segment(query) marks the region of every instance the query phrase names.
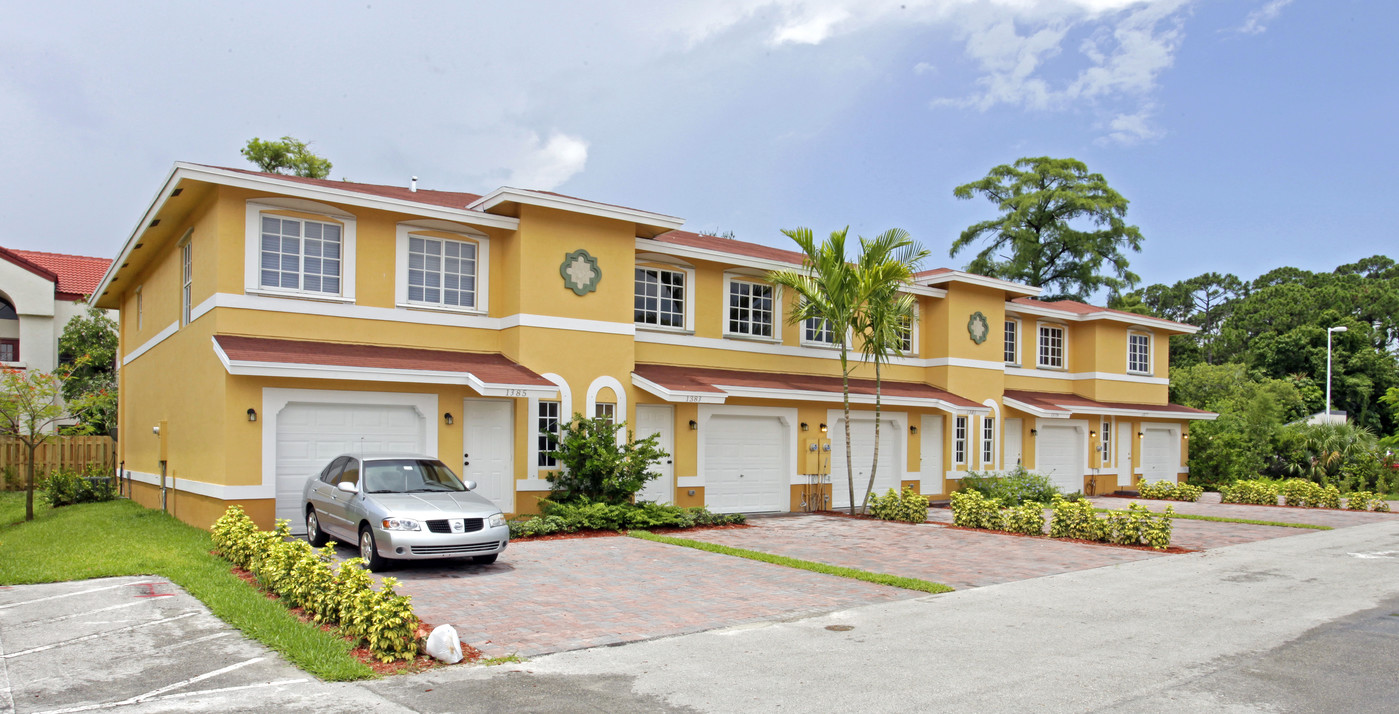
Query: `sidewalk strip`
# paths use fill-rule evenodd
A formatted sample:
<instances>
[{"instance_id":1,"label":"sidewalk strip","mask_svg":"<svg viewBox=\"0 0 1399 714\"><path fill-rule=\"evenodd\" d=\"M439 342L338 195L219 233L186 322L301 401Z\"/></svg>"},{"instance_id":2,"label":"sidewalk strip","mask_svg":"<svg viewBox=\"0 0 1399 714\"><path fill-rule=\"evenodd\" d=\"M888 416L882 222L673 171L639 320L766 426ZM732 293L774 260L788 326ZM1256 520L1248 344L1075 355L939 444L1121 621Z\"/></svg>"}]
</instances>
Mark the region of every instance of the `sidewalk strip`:
<instances>
[{"instance_id":1,"label":"sidewalk strip","mask_svg":"<svg viewBox=\"0 0 1399 714\"><path fill-rule=\"evenodd\" d=\"M200 614L195 612L190 612L179 615L99 633L92 634L60 642L41 646L13 653L4 654L0 659L8 659L91 640L136 629L169 622Z\"/></svg>"},{"instance_id":2,"label":"sidewalk strip","mask_svg":"<svg viewBox=\"0 0 1399 714\"><path fill-rule=\"evenodd\" d=\"M156 690L120 701L102 703L45 711L38 714L65 714L114 708L160 700L180 698L284 684L307 681L306 679L286 680L192 692L161 695L171 690L211 678L263 660L265 657L257 657L160 688Z\"/></svg>"},{"instance_id":3,"label":"sidewalk strip","mask_svg":"<svg viewBox=\"0 0 1399 714\"><path fill-rule=\"evenodd\" d=\"M51 596L15 603L0 605L0 610L4 610L24 605L47 601L108 590L129 586L129 583L121 583L119 584Z\"/></svg>"},{"instance_id":4,"label":"sidewalk strip","mask_svg":"<svg viewBox=\"0 0 1399 714\"><path fill-rule=\"evenodd\" d=\"M146 604L140 601L135 602L120 604L94 610L71 614L54 617L41 620L16 623L11 627L29 627L57 622L96 614L113 610L136 606Z\"/></svg>"}]
</instances>

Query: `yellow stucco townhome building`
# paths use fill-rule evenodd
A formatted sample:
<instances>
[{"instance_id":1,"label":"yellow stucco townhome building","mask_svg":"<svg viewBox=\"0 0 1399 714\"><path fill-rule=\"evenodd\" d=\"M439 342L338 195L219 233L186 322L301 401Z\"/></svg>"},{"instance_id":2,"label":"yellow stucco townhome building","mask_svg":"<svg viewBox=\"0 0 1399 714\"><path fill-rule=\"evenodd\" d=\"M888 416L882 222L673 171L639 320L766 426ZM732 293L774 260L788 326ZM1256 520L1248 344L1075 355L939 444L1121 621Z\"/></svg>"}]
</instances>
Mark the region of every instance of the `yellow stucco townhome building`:
<instances>
[{"instance_id":1,"label":"yellow stucco townhome building","mask_svg":"<svg viewBox=\"0 0 1399 714\"><path fill-rule=\"evenodd\" d=\"M772 512L843 506L848 502L838 361L831 337L812 325L788 325L792 297L764 281L769 270L800 266L800 254L765 246L683 232L678 218L544 192L504 188L481 195L302 178L178 162L97 289L97 305L121 310L121 456L138 500L206 528L229 504L242 504L264 528L277 516L299 525L301 484L338 452L408 450L439 455L509 513L535 513L554 465L538 434L574 413L611 415L645 434L658 433L669 458L642 497L721 511ZM877 489L910 485L933 497L949 494L963 473L1023 466L1046 473L1066 490L1107 493L1143 478L1175 480L1183 474L1190 420L1214 416L1168 403L1168 336L1193 331L1191 326L1069 302L1038 302L1036 288L940 268L917 276L918 319L909 332L906 353L886 369ZM867 479L873 447L873 383L863 367L852 382L856 479Z\"/></svg>"}]
</instances>

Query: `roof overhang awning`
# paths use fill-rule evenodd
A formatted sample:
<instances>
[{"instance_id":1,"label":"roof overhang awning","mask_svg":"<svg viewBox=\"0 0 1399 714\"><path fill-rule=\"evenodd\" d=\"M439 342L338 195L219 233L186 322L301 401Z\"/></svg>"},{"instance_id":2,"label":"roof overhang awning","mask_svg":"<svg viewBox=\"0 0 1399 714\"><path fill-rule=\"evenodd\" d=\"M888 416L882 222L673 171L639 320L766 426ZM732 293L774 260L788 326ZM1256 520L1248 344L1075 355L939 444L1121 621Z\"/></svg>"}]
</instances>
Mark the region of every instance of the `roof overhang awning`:
<instances>
[{"instance_id":1,"label":"roof overhang awning","mask_svg":"<svg viewBox=\"0 0 1399 714\"><path fill-rule=\"evenodd\" d=\"M1219 414L1172 404L1157 405L1151 404L1104 402L1089 399L1078 395L1014 390L1006 390L1002 398L1003 403L1007 406L1040 418L1067 419L1072 416L1085 414L1137 418L1196 420L1215 420Z\"/></svg>"},{"instance_id":2,"label":"roof overhang awning","mask_svg":"<svg viewBox=\"0 0 1399 714\"><path fill-rule=\"evenodd\" d=\"M838 377L782 373L770 373L638 364L632 373L633 385L668 402L711 404L723 404L729 397L793 401L842 402L842 380ZM924 383L882 381L880 402L884 406L940 409L955 414L981 414L991 412L988 407ZM874 405L875 401L875 381L866 379L850 379L850 403Z\"/></svg>"},{"instance_id":3,"label":"roof overhang awning","mask_svg":"<svg viewBox=\"0 0 1399 714\"><path fill-rule=\"evenodd\" d=\"M214 352L227 372L231 375L309 379L330 379L421 384L467 385L483 397L557 397L558 387L541 376L499 354L456 352L415 348L301 341L224 335L215 335L212 339Z\"/></svg>"}]
</instances>

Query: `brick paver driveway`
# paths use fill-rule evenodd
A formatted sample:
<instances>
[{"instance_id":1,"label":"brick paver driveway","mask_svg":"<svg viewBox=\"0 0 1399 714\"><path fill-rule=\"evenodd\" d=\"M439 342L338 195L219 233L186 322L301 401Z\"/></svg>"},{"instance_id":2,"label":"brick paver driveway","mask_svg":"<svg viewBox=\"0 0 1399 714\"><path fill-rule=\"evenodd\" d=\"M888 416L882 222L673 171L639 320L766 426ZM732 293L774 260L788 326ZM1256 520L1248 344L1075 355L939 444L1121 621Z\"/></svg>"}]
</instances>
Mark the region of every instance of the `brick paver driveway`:
<instances>
[{"instance_id":1,"label":"brick paver driveway","mask_svg":"<svg viewBox=\"0 0 1399 714\"><path fill-rule=\"evenodd\" d=\"M1152 552L946 528L931 523L915 525L817 515L750 519L751 529L702 531L686 535L690 538L835 565L926 579L960 588L982 586L1163 556Z\"/></svg>"},{"instance_id":2,"label":"brick paver driveway","mask_svg":"<svg viewBox=\"0 0 1399 714\"><path fill-rule=\"evenodd\" d=\"M922 596L927 594L626 537L515 542L494 565L410 563L385 573L402 581L400 592L412 595L415 612L427 623L454 625L462 639L491 656L517 653L523 656L635 641L754 622L814 614L866 604Z\"/></svg>"}]
</instances>

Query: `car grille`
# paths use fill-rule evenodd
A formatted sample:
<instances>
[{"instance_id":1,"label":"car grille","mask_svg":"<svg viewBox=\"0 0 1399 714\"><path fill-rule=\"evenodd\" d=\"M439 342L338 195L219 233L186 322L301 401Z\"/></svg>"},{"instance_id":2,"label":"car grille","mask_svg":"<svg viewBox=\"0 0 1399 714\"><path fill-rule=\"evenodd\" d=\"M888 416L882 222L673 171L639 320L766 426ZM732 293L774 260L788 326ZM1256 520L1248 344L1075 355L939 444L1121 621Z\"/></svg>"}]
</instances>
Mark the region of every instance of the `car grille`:
<instances>
[{"instance_id":1,"label":"car grille","mask_svg":"<svg viewBox=\"0 0 1399 714\"><path fill-rule=\"evenodd\" d=\"M447 519L427 520L428 530L435 533L451 533L450 523ZM484 525L484 519L478 518L468 518L464 520L464 532L475 532L483 529Z\"/></svg>"},{"instance_id":2,"label":"car grille","mask_svg":"<svg viewBox=\"0 0 1399 714\"><path fill-rule=\"evenodd\" d=\"M443 545L411 546L411 554L418 555L465 554L497 550L500 546L500 542L493 542L459 545Z\"/></svg>"}]
</instances>

